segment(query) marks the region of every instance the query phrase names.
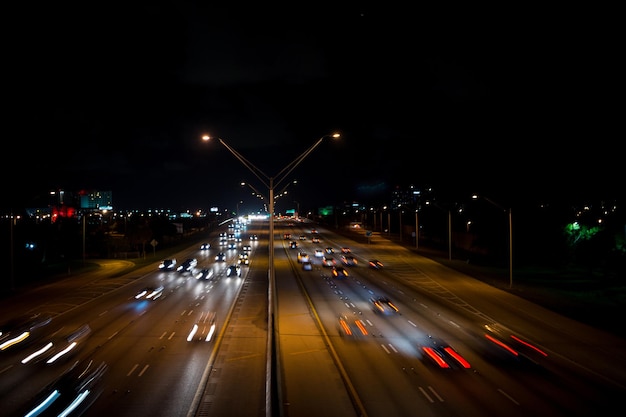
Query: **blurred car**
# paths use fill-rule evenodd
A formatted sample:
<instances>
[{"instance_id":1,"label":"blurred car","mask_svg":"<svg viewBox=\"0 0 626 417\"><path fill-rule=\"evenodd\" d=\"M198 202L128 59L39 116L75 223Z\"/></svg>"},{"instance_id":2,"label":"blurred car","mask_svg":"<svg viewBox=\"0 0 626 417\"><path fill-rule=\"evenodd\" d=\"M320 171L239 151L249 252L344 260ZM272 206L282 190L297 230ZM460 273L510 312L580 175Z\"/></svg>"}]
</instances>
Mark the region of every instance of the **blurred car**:
<instances>
[{"instance_id":1,"label":"blurred car","mask_svg":"<svg viewBox=\"0 0 626 417\"><path fill-rule=\"evenodd\" d=\"M324 252L320 249L315 249L314 254L315 257L320 258L324 257Z\"/></svg>"},{"instance_id":2,"label":"blurred car","mask_svg":"<svg viewBox=\"0 0 626 417\"><path fill-rule=\"evenodd\" d=\"M38 348L30 353L22 359L21 363L26 364L30 362L37 362L45 360L46 364L51 364L63 358L67 358L71 354L77 351L80 344L88 337L91 332L90 326L85 324L68 333L57 332L49 339L41 343Z\"/></svg>"},{"instance_id":3,"label":"blurred car","mask_svg":"<svg viewBox=\"0 0 626 417\"><path fill-rule=\"evenodd\" d=\"M422 351L428 359L441 368L446 369L467 369L471 368L470 363L459 353L451 346L439 338L436 338L429 336L428 341L421 346Z\"/></svg>"},{"instance_id":4,"label":"blurred car","mask_svg":"<svg viewBox=\"0 0 626 417\"><path fill-rule=\"evenodd\" d=\"M351 249L348 247L342 247L341 249L341 253L342 253L346 254L351 253Z\"/></svg>"},{"instance_id":5,"label":"blurred car","mask_svg":"<svg viewBox=\"0 0 626 417\"><path fill-rule=\"evenodd\" d=\"M349 276L349 274L347 270L343 267L339 266L333 266L332 270L331 272L334 277L336 277L340 278Z\"/></svg>"},{"instance_id":6,"label":"blurred car","mask_svg":"<svg viewBox=\"0 0 626 417\"><path fill-rule=\"evenodd\" d=\"M242 251L247 252L251 252L251 246L249 245L243 245L242 247Z\"/></svg>"},{"instance_id":7,"label":"blurred car","mask_svg":"<svg viewBox=\"0 0 626 417\"><path fill-rule=\"evenodd\" d=\"M346 315L341 315L339 318L339 322L342 333L348 336L354 336L359 334L364 335L368 335L368 332L364 325L362 320L358 319L351 319Z\"/></svg>"},{"instance_id":8,"label":"blurred car","mask_svg":"<svg viewBox=\"0 0 626 417\"><path fill-rule=\"evenodd\" d=\"M316 234L318 233L317 229L313 228L312 230L311 228L311 234Z\"/></svg>"},{"instance_id":9,"label":"blurred car","mask_svg":"<svg viewBox=\"0 0 626 417\"><path fill-rule=\"evenodd\" d=\"M200 250L204 251L205 250L209 250L210 248L210 244L208 243L202 243L200 246Z\"/></svg>"},{"instance_id":10,"label":"blurred car","mask_svg":"<svg viewBox=\"0 0 626 417\"><path fill-rule=\"evenodd\" d=\"M199 320L193 325L191 330L187 337L187 341L190 342L195 340L200 341L208 342L212 340L215 333L216 327L216 312L209 312L202 314Z\"/></svg>"},{"instance_id":11,"label":"blurred car","mask_svg":"<svg viewBox=\"0 0 626 417\"><path fill-rule=\"evenodd\" d=\"M303 263L302 261L302 266L303 270L310 271L314 268L312 268L312 263L309 261L304 261Z\"/></svg>"},{"instance_id":12,"label":"blurred car","mask_svg":"<svg viewBox=\"0 0 626 417\"><path fill-rule=\"evenodd\" d=\"M313 236L311 240L313 244L314 243L320 243L320 238L317 236Z\"/></svg>"},{"instance_id":13,"label":"blurred car","mask_svg":"<svg viewBox=\"0 0 626 417\"><path fill-rule=\"evenodd\" d=\"M373 305L375 312L386 314L391 313L398 313L399 311L398 307L388 298L383 296L375 298L370 298L370 301Z\"/></svg>"},{"instance_id":14,"label":"blurred car","mask_svg":"<svg viewBox=\"0 0 626 417\"><path fill-rule=\"evenodd\" d=\"M205 269L201 269L194 275L197 280L210 280L213 276L213 270L211 269L203 268Z\"/></svg>"},{"instance_id":15,"label":"blurred car","mask_svg":"<svg viewBox=\"0 0 626 417\"><path fill-rule=\"evenodd\" d=\"M219 262L223 262L226 261L226 254L223 252L219 252L215 257L215 261Z\"/></svg>"},{"instance_id":16,"label":"blurred car","mask_svg":"<svg viewBox=\"0 0 626 417\"><path fill-rule=\"evenodd\" d=\"M302 234L299 235L299 240L306 240L306 235Z\"/></svg>"},{"instance_id":17,"label":"blurred car","mask_svg":"<svg viewBox=\"0 0 626 417\"><path fill-rule=\"evenodd\" d=\"M240 265L236 264L236 265L229 265L226 271L226 276L237 276L237 277L241 276L241 269Z\"/></svg>"},{"instance_id":18,"label":"blurred car","mask_svg":"<svg viewBox=\"0 0 626 417\"><path fill-rule=\"evenodd\" d=\"M358 263L357 259L354 256L350 255L342 255L341 258L342 263L347 266L356 266Z\"/></svg>"},{"instance_id":19,"label":"blurred car","mask_svg":"<svg viewBox=\"0 0 626 417\"><path fill-rule=\"evenodd\" d=\"M331 267L335 266L336 262L334 258L325 256L322 259L322 265L325 267Z\"/></svg>"},{"instance_id":20,"label":"blurred car","mask_svg":"<svg viewBox=\"0 0 626 417\"><path fill-rule=\"evenodd\" d=\"M159 265L159 269L168 271L173 270L176 268L176 259L163 259Z\"/></svg>"},{"instance_id":21,"label":"blurred car","mask_svg":"<svg viewBox=\"0 0 626 417\"><path fill-rule=\"evenodd\" d=\"M237 243L235 242L228 242L227 247L227 249L236 249L237 245Z\"/></svg>"},{"instance_id":22,"label":"blurred car","mask_svg":"<svg viewBox=\"0 0 626 417\"><path fill-rule=\"evenodd\" d=\"M0 327L0 352L14 347L27 345L36 338L38 330L50 323L52 319L50 315L38 313L33 315L25 315L5 321Z\"/></svg>"},{"instance_id":23,"label":"blurred car","mask_svg":"<svg viewBox=\"0 0 626 417\"><path fill-rule=\"evenodd\" d=\"M42 389L24 409L20 415L31 416L80 416L96 401L103 391L103 377L108 370L108 365L104 362L96 364L91 360L76 361L70 368Z\"/></svg>"},{"instance_id":24,"label":"blurred car","mask_svg":"<svg viewBox=\"0 0 626 417\"><path fill-rule=\"evenodd\" d=\"M181 273L192 272L193 268L198 265L197 264L197 259L195 258L189 258L184 261L177 267L177 271Z\"/></svg>"},{"instance_id":25,"label":"blurred car","mask_svg":"<svg viewBox=\"0 0 626 417\"><path fill-rule=\"evenodd\" d=\"M488 343L488 348L491 355L495 354L494 358L509 360L529 365L538 365L540 360L548 356L548 353L544 351L538 346L531 341L511 333L496 324L490 324L484 326L487 331L484 335Z\"/></svg>"},{"instance_id":26,"label":"blurred car","mask_svg":"<svg viewBox=\"0 0 626 417\"><path fill-rule=\"evenodd\" d=\"M330 254L334 254L334 248L331 247L327 247L324 249L325 253Z\"/></svg>"},{"instance_id":27,"label":"blurred car","mask_svg":"<svg viewBox=\"0 0 626 417\"><path fill-rule=\"evenodd\" d=\"M249 265L249 257L247 253L243 252L239 254L238 260L238 264L241 265Z\"/></svg>"},{"instance_id":28,"label":"blurred car","mask_svg":"<svg viewBox=\"0 0 626 417\"><path fill-rule=\"evenodd\" d=\"M291 241L290 244L290 248L293 249L297 249L298 247L298 242L294 241Z\"/></svg>"},{"instance_id":29,"label":"blurred car","mask_svg":"<svg viewBox=\"0 0 626 417\"><path fill-rule=\"evenodd\" d=\"M308 254L304 252L299 252L297 256L297 261L300 262L309 262L310 260L310 258Z\"/></svg>"},{"instance_id":30,"label":"blurred car","mask_svg":"<svg viewBox=\"0 0 626 417\"><path fill-rule=\"evenodd\" d=\"M368 265L372 268L376 269L380 269L383 268L384 265L379 260L373 259L374 260L369 260Z\"/></svg>"},{"instance_id":31,"label":"blurred car","mask_svg":"<svg viewBox=\"0 0 626 417\"><path fill-rule=\"evenodd\" d=\"M158 287L144 287L136 294L134 298L137 299L155 300L161 297L164 289L163 285Z\"/></svg>"},{"instance_id":32,"label":"blurred car","mask_svg":"<svg viewBox=\"0 0 626 417\"><path fill-rule=\"evenodd\" d=\"M255 234L251 235L250 236L250 241L254 241L258 240L258 236Z\"/></svg>"},{"instance_id":33,"label":"blurred car","mask_svg":"<svg viewBox=\"0 0 626 417\"><path fill-rule=\"evenodd\" d=\"M290 234L292 233L284 233L283 238L285 240L290 240L292 235Z\"/></svg>"}]
</instances>

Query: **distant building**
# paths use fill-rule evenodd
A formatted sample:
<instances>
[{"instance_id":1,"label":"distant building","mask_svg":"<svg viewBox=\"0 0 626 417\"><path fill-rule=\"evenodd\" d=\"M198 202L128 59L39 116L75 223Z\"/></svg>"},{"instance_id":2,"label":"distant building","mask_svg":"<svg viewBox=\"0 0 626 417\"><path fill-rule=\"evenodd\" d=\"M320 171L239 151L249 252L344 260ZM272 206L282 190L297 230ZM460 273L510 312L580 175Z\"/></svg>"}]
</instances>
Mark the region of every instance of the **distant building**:
<instances>
[{"instance_id":1,"label":"distant building","mask_svg":"<svg viewBox=\"0 0 626 417\"><path fill-rule=\"evenodd\" d=\"M80 199L80 208L90 210L113 210L112 199L112 191L79 191Z\"/></svg>"}]
</instances>

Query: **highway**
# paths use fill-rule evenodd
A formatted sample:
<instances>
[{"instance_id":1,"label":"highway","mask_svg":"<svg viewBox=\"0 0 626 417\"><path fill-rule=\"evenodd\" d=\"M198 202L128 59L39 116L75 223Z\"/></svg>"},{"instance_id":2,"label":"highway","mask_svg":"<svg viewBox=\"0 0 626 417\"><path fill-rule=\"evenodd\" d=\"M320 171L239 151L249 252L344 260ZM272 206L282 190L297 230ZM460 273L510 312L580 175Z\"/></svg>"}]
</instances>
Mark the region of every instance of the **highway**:
<instances>
[{"instance_id":1,"label":"highway","mask_svg":"<svg viewBox=\"0 0 626 417\"><path fill-rule=\"evenodd\" d=\"M29 410L37 392L75 362L108 365L94 392L94 399L84 416L137 415L168 416L415 416L587 416L607 413L619 404L626 389L626 341L561 316L450 269L381 238L360 244L309 223L286 220L275 223L275 334L273 347L268 345L268 221L254 222L241 231L237 249L221 247L217 232L206 240L212 245L207 252L193 246L175 256L179 262L189 257L198 259L196 269L209 268L214 272L210 280L197 280L193 274L158 270L159 258L151 267L118 277L112 272L126 265L113 262L99 271L54 282L2 302L0 310L4 318L35 314L52 317L50 322L32 332L32 340L0 351L0 397L5 415L20 415ZM20 362L52 336L65 334L87 325L89 330L69 356L49 365L43 360ZM349 248L358 263L347 267L347 277L334 277L313 253L328 247L334 248L333 260L341 266L341 247ZM250 265L242 267L242 277L225 276L226 266L235 263L243 244L251 244ZM204 332L214 316L216 325L212 340L186 339L194 324L201 323ZM163 289L155 300L137 300L134 296L146 287ZM313 270L304 270L296 257L299 252L310 254ZM383 304L383 312L371 301L388 298L398 311ZM455 362L443 348L451 347L466 360ZM370 259L381 259L385 266L378 270L367 266ZM228 255L225 262L215 262L214 255L222 250ZM447 359L451 368L442 368L433 359ZM257 234L260 240L248 241L250 234ZM290 242L298 242L299 248L291 249ZM428 356L437 349L443 356Z\"/></svg>"}]
</instances>

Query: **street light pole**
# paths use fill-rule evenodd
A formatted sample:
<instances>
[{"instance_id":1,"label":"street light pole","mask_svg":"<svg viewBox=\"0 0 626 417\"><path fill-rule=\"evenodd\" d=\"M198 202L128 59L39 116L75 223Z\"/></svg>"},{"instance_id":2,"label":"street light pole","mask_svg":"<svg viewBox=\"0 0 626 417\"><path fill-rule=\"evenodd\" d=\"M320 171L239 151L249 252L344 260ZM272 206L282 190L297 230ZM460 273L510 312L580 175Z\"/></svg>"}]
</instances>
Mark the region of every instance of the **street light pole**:
<instances>
[{"instance_id":1,"label":"street light pole","mask_svg":"<svg viewBox=\"0 0 626 417\"><path fill-rule=\"evenodd\" d=\"M416 249L419 249L419 230L418 215L418 211L416 208L415 213L415 229L416 229L415 233L416 245Z\"/></svg>"},{"instance_id":2,"label":"street light pole","mask_svg":"<svg viewBox=\"0 0 626 417\"><path fill-rule=\"evenodd\" d=\"M513 255L513 251L512 246L513 248L512 235L512 212L511 208L508 209L509 237L509 288L512 288L513 282L513 265L512 261Z\"/></svg>"},{"instance_id":3,"label":"street light pole","mask_svg":"<svg viewBox=\"0 0 626 417\"><path fill-rule=\"evenodd\" d=\"M451 211L448 207L447 211L448 215L447 217L448 241L448 250L449 260L452 260L452 242L451 223L452 223L451 216ZM434 201L426 201L425 205L429 205L431 204L436 207L442 210L444 210L444 208L442 207Z\"/></svg>"},{"instance_id":4,"label":"street light pole","mask_svg":"<svg viewBox=\"0 0 626 417\"><path fill-rule=\"evenodd\" d=\"M220 138L217 138L220 143L247 168L269 189L269 254L268 277L269 281L268 290L268 335L266 389L266 398L270 395L274 382L273 362L275 346L274 337L275 327L274 323L275 297L275 291L274 244L274 189L316 148L320 145L325 138L330 137L337 139L341 136L338 132L330 135L324 135L298 157L284 167L276 176L272 177L267 175L244 157ZM266 412L268 416L272 416L271 401L267 401L266 406ZM205 135L201 138L205 141L209 141L212 137Z\"/></svg>"},{"instance_id":5,"label":"street light pole","mask_svg":"<svg viewBox=\"0 0 626 417\"><path fill-rule=\"evenodd\" d=\"M448 244L448 250L449 260L452 260L452 253L451 232L451 210L448 209L447 211L448 217L447 215L447 220L448 238L447 236ZM439 207L436 203L435 206Z\"/></svg>"},{"instance_id":6,"label":"street light pole","mask_svg":"<svg viewBox=\"0 0 626 417\"><path fill-rule=\"evenodd\" d=\"M500 209L508 213L508 234L509 270L509 288L512 288L513 282L513 254L512 223L512 212L511 208L506 209L501 205L490 199L485 196L472 195L472 199L482 198L491 204Z\"/></svg>"}]
</instances>

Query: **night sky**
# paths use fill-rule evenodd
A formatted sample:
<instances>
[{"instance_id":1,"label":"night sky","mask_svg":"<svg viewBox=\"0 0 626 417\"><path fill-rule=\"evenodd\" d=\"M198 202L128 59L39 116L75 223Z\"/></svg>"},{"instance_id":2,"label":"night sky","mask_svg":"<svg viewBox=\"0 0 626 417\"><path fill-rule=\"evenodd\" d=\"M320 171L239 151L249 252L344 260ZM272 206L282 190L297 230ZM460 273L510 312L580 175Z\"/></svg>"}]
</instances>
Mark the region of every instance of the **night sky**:
<instances>
[{"instance_id":1,"label":"night sky","mask_svg":"<svg viewBox=\"0 0 626 417\"><path fill-rule=\"evenodd\" d=\"M591 4L544 7L491 5L485 8L410 4L367 7L318 3L273 6L268 4L214 5L209 2L156 2L146 5L82 4L15 5L4 14L10 28L4 49L5 150L2 174L5 192L2 207L34 206L51 188L112 190L115 208L205 208L252 202L241 181L251 182L260 192L268 190L220 144L202 142L202 134L220 137L271 178L324 135L340 131L341 141L325 141L283 181L299 180L288 188L302 204L314 206L385 198L394 186L432 186L452 196L478 192L509 203L520 198L553 199L624 198L623 114L623 43L618 35L618 11Z\"/></svg>"}]
</instances>

